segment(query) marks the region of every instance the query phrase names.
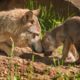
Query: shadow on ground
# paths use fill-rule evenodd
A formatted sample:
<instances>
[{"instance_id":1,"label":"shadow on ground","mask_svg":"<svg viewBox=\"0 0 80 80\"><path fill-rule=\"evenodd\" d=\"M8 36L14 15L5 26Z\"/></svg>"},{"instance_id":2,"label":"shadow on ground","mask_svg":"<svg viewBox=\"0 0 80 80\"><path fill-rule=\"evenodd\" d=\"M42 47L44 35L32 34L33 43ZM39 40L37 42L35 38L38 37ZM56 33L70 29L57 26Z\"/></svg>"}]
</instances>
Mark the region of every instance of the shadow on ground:
<instances>
[{"instance_id":1,"label":"shadow on ground","mask_svg":"<svg viewBox=\"0 0 80 80\"><path fill-rule=\"evenodd\" d=\"M52 59L48 57L41 56L39 56L43 54L40 53L39 55L31 53L26 53L22 55L19 56L22 58L28 60L32 60L33 55L34 57L34 62L40 62L44 63L48 65L50 65L54 62L53 61Z\"/></svg>"},{"instance_id":2,"label":"shadow on ground","mask_svg":"<svg viewBox=\"0 0 80 80\"><path fill-rule=\"evenodd\" d=\"M32 61L32 57L34 56L34 62L39 62L43 63L47 65L55 65L56 62L56 66L59 65L66 65L66 66L70 64L71 65L76 65L74 64L79 65L80 63L75 62L71 63L67 62L69 63L64 63L63 61L63 64L60 60L56 60L54 64L53 60L53 56L49 57L44 57L42 53L38 53L32 52L34 53L22 53L19 57L28 61L28 60ZM0 55L5 56L7 56L5 52L0 50ZM58 57L57 59L59 59ZM54 57L54 59L55 59L55 58Z\"/></svg>"}]
</instances>

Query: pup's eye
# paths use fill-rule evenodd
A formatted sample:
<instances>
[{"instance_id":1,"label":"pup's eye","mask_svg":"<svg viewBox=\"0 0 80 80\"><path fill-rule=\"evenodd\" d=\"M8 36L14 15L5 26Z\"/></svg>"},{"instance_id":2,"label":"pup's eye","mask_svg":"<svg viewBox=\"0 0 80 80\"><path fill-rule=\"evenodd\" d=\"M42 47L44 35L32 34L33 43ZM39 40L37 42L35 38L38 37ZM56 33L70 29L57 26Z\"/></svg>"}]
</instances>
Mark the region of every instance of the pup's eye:
<instances>
[{"instance_id":1,"label":"pup's eye","mask_svg":"<svg viewBox=\"0 0 80 80\"><path fill-rule=\"evenodd\" d=\"M47 38L48 41L51 41L49 40L51 39Z\"/></svg>"}]
</instances>

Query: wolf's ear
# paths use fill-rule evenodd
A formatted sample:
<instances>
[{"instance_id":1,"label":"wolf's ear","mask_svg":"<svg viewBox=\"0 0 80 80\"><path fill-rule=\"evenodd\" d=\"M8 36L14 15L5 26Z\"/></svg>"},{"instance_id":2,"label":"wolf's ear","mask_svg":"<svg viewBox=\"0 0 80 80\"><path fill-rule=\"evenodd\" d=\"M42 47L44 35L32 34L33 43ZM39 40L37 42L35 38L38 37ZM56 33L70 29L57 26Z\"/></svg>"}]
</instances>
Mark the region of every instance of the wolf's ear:
<instances>
[{"instance_id":1,"label":"wolf's ear","mask_svg":"<svg viewBox=\"0 0 80 80\"><path fill-rule=\"evenodd\" d=\"M21 24L23 22L24 25L27 21L32 20L33 14L33 12L31 11L26 12L24 15L23 15L21 19Z\"/></svg>"},{"instance_id":2,"label":"wolf's ear","mask_svg":"<svg viewBox=\"0 0 80 80\"><path fill-rule=\"evenodd\" d=\"M40 14L40 9L35 9L37 10L32 10L33 14L37 16Z\"/></svg>"},{"instance_id":3,"label":"wolf's ear","mask_svg":"<svg viewBox=\"0 0 80 80\"><path fill-rule=\"evenodd\" d=\"M29 11L25 13L25 16L26 20L31 20L33 15L33 12L31 11Z\"/></svg>"}]
</instances>

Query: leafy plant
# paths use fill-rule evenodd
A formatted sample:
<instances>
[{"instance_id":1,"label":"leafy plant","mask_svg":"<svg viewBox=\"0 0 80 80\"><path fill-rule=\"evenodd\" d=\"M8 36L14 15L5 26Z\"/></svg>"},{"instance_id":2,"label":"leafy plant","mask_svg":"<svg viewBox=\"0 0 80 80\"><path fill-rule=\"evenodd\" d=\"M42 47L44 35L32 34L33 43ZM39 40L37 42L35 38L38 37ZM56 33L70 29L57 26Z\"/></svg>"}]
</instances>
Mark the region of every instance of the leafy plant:
<instances>
[{"instance_id":1,"label":"leafy plant","mask_svg":"<svg viewBox=\"0 0 80 80\"><path fill-rule=\"evenodd\" d=\"M50 2L50 5L48 9L45 5L42 4L38 5L35 0L28 0L26 4L26 7L32 10L32 9L39 8L40 9L40 13L39 20L41 27L41 31L42 35L47 31L51 30L51 29L56 27L57 25L61 24L64 20L65 19L59 16L56 16L56 12L53 10L53 6Z\"/></svg>"},{"instance_id":2,"label":"leafy plant","mask_svg":"<svg viewBox=\"0 0 80 80\"><path fill-rule=\"evenodd\" d=\"M12 59L14 55L14 48L15 48L13 39L10 37L11 43L12 41L12 46L11 53L8 54L9 58L8 70L9 68L7 80L12 80L13 77L13 80L20 80L20 76L18 75L17 70L18 65L16 63L15 66L12 62Z\"/></svg>"},{"instance_id":3,"label":"leafy plant","mask_svg":"<svg viewBox=\"0 0 80 80\"><path fill-rule=\"evenodd\" d=\"M57 16L55 15L59 13L57 13L53 10L53 6L50 2L49 6L50 5L48 8L44 5L42 4L38 5L35 0L27 0L25 7L26 7L32 10L33 9L39 8L41 11L40 10L39 20L41 27L41 32L42 36L41 34L42 37L46 31L49 31L53 29L51 28L54 28L58 25L62 23L64 23L62 22L66 19L63 17L58 16L60 15ZM33 55L32 57L32 62L31 62L28 67L27 70L27 76L29 80L32 79L32 76L34 73L33 63L31 63L34 62L34 58L35 59ZM10 70L11 66L11 65L15 67L15 71L14 80L20 80L20 76L18 76L17 70L17 66L15 66L10 62L11 60L9 62L9 71L8 80L12 80L11 79L10 75L11 76L10 74L11 70L10 72L11 68ZM61 79L65 80L69 80L68 76L64 75L61 73L57 73L56 77L51 80L57 80L57 78L61 77ZM13 51L14 47L14 43L12 39L11 38L12 42L12 48L11 52L9 56L12 58L13 54L14 55ZM58 60L58 65L54 59L53 61L55 65L55 66L60 65L60 63ZM80 74L78 74L74 77L78 79L75 80L79 80L80 78ZM48 71L44 74L47 74L49 71L49 69L46 70ZM68 14L69 16L69 11ZM61 51L60 49L59 51ZM62 63L63 65L63 62Z\"/></svg>"},{"instance_id":4,"label":"leafy plant","mask_svg":"<svg viewBox=\"0 0 80 80\"><path fill-rule=\"evenodd\" d=\"M32 61L29 62L27 69L27 75L26 75L29 80L32 80L33 79L34 71L33 63L35 58L34 59L34 55L32 55Z\"/></svg>"}]
</instances>

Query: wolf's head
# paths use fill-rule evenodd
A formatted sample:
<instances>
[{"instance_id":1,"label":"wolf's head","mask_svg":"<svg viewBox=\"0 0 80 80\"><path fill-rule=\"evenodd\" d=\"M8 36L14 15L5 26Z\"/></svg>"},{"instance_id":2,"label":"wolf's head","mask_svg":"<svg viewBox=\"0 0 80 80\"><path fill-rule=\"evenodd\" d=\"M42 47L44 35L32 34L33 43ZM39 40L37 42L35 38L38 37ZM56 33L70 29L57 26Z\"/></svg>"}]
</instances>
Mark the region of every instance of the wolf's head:
<instances>
[{"instance_id":1,"label":"wolf's head","mask_svg":"<svg viewBox=\"0 0 80 80\"><path fill-rule=\"evenodd\" d=\"M34 33L39 34L41 29L40 30L40 25L38 19L37 15L38 16L40 12L40 10L38 9L36 10L30 10L26 11L22 17L21 18L20 23L22 23L22 29L23 27L26 31L26 29Z\"/></svg>"},{"instance_id":2,"label":"wolf's head","mask_svg":"<svg viewBox=\"0 0 80 80\"><path fill-rule=\"evenodd\" d=\"M22 41L26 41L24 42L25 44L26 45L27 45L31 47L34 51L38 52L42 52L42 47L40 39L40 35L41 29L38 19L38 17L37 17L39 14L39 9L35 10L32 10L31 12L31 10L26 12L25 14L27 14L23 16L22 19L23 24L27 27L27 31L25 28L25 32L21 33L20 38L19 36L20 41L17 41L21 43ZM22 44L23 44L24 43L22 43Z\"/></svg>"}]
</instances>

